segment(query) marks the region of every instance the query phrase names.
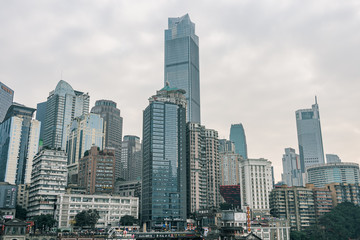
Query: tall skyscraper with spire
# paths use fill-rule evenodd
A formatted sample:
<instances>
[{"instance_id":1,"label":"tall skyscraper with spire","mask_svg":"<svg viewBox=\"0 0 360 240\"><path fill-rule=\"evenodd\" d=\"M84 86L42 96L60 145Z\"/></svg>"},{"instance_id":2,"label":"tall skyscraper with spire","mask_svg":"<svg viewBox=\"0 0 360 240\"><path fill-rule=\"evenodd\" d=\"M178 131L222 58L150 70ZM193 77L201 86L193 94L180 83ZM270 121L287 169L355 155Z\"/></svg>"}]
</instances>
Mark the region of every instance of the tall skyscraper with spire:
<instances>
[{"instance_id":1,"label":"tall skyscraper with spire","mask_svg":"<svg viewBox=\"0 0 360 240\"><path fill-rule=\"evenodd\" d=\"M319 107L317 103L317 99L315 96L315 104L313 104L311 109L302 109L296 111L296 120L298 140L299 149L302 172L305 172L305 168L317 164L321 164L325 163L324 159L324 155L322 138L320 122Z\"/></svg>"},{"instance_id":2,"label":"tall skyscraper with spire","mask_svg":"<svg viewBox=\"0 0 360 240\"><path fill-rule=\"evenodd\" d=\"M242 158L246 159L248 158L247 149L246 138L244 129L242 124L241 123L239 124L233 124L231 125L230 134L230 141L234 143L235 147L235 153L236 153L243 157Z\"/></svg>"},{"instance_id":3,"label":"tall skyscraper with spire","mask_svg":"<svg viewBox=\"0 0 360 240\"><path fill-rule=\"evenodd\" d=\"M187 122L200 123L200 94L199 71L199 39L195 32L195 24L190 19L188 14L178 18L168 18L168 29L165 30L165 69L164 86L168 81L172 87L175 87L186 91L185 95L187 102Z\"/></svg>"}]
</instances>

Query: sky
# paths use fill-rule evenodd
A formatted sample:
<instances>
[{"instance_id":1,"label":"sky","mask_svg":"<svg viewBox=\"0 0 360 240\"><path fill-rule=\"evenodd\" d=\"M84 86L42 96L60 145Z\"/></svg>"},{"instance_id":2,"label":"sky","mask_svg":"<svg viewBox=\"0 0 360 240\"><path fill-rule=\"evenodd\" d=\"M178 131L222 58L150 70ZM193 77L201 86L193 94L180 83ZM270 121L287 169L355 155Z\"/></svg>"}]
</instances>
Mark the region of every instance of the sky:
<instances>
[{"instance_id":1,"label":"sky","mask_svg":"<svg viewBox=\"0 0 360 240\"><path fill-rule=\"evenodd\" d=\"M360 163L359 147L360 143L360 66L360 2L348 0L292 0L224 0L220 1L204 0L155 0L96 0L3 0L0 4L0 80L15 91L15 101L35 108L37 103L45 101L50 91L55 89L57 82L62 79L68 82L73 88L90 94L90 107L100 98L116 101L124 119L123 134L142 136L142 112L148 104L148 98L164 86L164 31L169 17L180 17L187 13L195 24L200 46L200 84L202 124L208 128L217 130L220 138L228 138L231 124L242 123L246 134L249 158L267 158L273 163L276 181L281 180L283 148L292 147L298 152L295 111L299 109L311 108L316 94L319 103L324 149L325 153L337 154L343 161Z\"/></svg>"}]
</instances>

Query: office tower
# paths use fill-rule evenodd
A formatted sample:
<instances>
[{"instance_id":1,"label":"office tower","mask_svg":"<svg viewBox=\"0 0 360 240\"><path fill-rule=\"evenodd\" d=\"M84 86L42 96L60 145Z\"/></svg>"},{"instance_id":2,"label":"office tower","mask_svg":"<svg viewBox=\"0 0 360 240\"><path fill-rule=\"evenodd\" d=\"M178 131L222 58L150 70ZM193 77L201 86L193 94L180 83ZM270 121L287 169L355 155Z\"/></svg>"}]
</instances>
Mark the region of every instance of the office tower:
<instances>
[{"instance_id":1,"label":"office tower","mask_svg":"<svg viewBox=\"0 0 360 240\"><path fill-rule=\"evenodd\" d=\"M41 122L40 139L41 143L44 139L44 129L46 114L46 105L47 101L40 103L37 104L36 119L37 120Z\"/></svg>"},{"instance_id":2,"label":"office tower","mask_svg":"<svg viewBox=\"0 0 360 240\"><path fill-rule=\"evenodd\" d=\"M121 158L123 169L122 168L123 173L121 174L125 180L129 181L133 181L135 180L139 181L141 180L142 168L141 170L142 162L142 146L139 137L130 135L125 135L122 144L122 153Z\"/></svg>"},{"instance_id":3,"label":"office tower","mask_svg":"<svg viewBox=\"0 0 360 240\"><path fill-rule=\"evenodd\" d=\"M169 224L179 230L183 230L186 223L187 211L187 190L186 185L187 181L186 166L186 99L184 95L184 91L176 88L172 88L167 85L149 99L149 106L143 111L143 149L142 208L142 222L145 223L148 229L153 229L164 224Z\"/></svg>"},{"instance_id":4,"label":"office tower","mask_svg":"<svg viewBox=\"0 0 360 240\"><path fill-rule=\"evenodd\" d=\"M195 35L195 24L191 22L188 14L187 14L179 18L168 18L168 29L165 30L165 70L164 83L169 82L172 87L176 87L185 90L185 94L187 102L187 122L191 122L200 123L200 94L199 71L199 39L197 35Z\"/></svg>"},{"instance_id":5,"label":"office tower","mask_svg":"<svg viewBox=\"0 0 360 240\"><path fill-rule=\"evenodd\" d=\"M340 163L341 161L341 160L338 155L334 154L326 154L326 162L329 163Z\"/></svg>"},{"instance_id":6,"label":"office tower","mask_svg":"<svg viewBox=\"0 0 360 240\"><path fill-rule=\"evenodd\" d=\"M188 159L187 164L188 164L187 169L189 178L187 183L188 191L188 213L193 213L202 209L214 207L218 207L220 200L220 194L219 189L221 177L220 174L220 162L218 150L219 146L218 134L216 130L209 129L197 123L193 123L189 122L187 125L187 155Z\"/></svg>"},{"instance_id":7,"label":"office tower","mask_svg":"<svg viewBox=\"0 0 360 240\"><path fill-rule=\"evenodd\" d=\"M243 157L242 158L246 159L248 158L247 149L246 138L244 129L242 124L241 123L239 124L233 124L231 125L230 134L230 141L234 143L235 147L235 153L236 153Z\"/></svg>"},{"instance_id":8,"label":"office tower","mask_svg":"<svg viewBox=\"0 0 360 240\"><path fill-rule=\"evenodd\" d=\"M328 184L335 183L359 184L359 164L355 163L350 163L341 162L337 163L320 164L311 166L306 169L307 183L313 184L318 188L324 187Z\"/></svg>"},{"instance_id":9,"label":"office tower","mask_svg":"<svg viewBox=\"0 0 360 240\"><path fill-rule=\"evenodd\" d=\"M33 114L36 109L27 107L16 103L13 103L8 110L3 122L0 125L0 181L7 182L14 184L19 184L30 183L32 164L33 159L38 150L40 130L40 122L33 119Z\"/></svg>"},{"instance_id":10,"label":"office tower","mask_svg":"<svg viewBox=\"0 0 360 240\"><path fill-rule=\"evenodd\" d=\"M17 186L6 182L0 182L0 212L4 215L0 216L6 219L10 219L15 218L16 206L17 190Z\"/></svg>"},{"instance_id":11,"label":"office tower","mask_svg":"<svg viewBox=\"0 0 360 240\"><path fill-rule=\"evenodd\" d=\"M85 152L93 146L98 146L101 150L103 147L103 140L104 136L103 129L103 119L97 114L92 113L88 113L74 119L71 124L68 125L67 130L68 130L66 151L68 156L68 167L69 183L77 183L78 165L78 160L83 157Z\"/></svg>"},{"instance_id":12,"label":"office tower","mask_svg":"<svg viewBox=\"0 0 360 240\"><path fill-rule=\"evenodd\" d=\"M324 159L324 155L322 139L321 128L320 123L319 108L317 103L317 99L315 97L315 104L313 104L311 109L302 109L296 111L296 120L298 140L300 157L301 169L304 174L306 168L315 164L321 164L325 163Z\"/></svg>"},{"instance_id":13,"label":"office tower","mask_svg":"<svg viewBox=\"0 0 360 240\"><path fill-rule=\"evenodd\" d=\"M240 175L240 179L241 199L242 209L246 209L246 206L249 206L253 213L253 216L261 216L265 215L269 213L269 195L271 191L273 186L272 181L272 177L271 162L265 159L262 158L258 159L241 159L239 169Z\"/></svg>"},{"instance_id":14,"label":"office tower","mask_svg":"<svg viewBox=\"0 0 360 240\"><path fill-rule=\"evenodd\" d=\"M46 103L46 113L45 122L46 123L42 124L44 128L44 133L43 145L52 148L60 148L65 150L66 146L67 134L67 127L76 117L80 116L89 112L89 94L74 90L68 83L63 80L60 80L55 89L49 93Z\"/></svg>"},{"instance_id":15,"label":"office tower","mask_svg":"<svg viewBox=\"0 0 360 240\"><path fill-rule=\"evenodd\" d=\"M334 208L335 207L339 204L345 202L350 202L356 205L360 205L360 184L337 183L331 183L326 186L331 192L332 199L333 203Z\"/></svg>"},{"instance_id":16,"label":"office tower","mask_svg":"<svg viewBox=\"0 0 360 240\"><path fill-rule=\"evenodd\" d=\"M286 185L290 187L293 186L303 186L303 175L300 164L300 158L298 154L296 154L294 149L290 148L285 148L285 154L283 155L282 162L283 167L282 180Z\"/></svg>"},{"instance_id":17,"label":"office tower","mask_svg":"<svg viewBox=\"0 0 360 240\"><path fill-rule=\"evenodd\" d=\"M4 84L0 82L0 123L3 121L7 112L9 107L13 104L14 91L8 87Z\"/></svg>"},{"instance_id":18,"label":"office tower","mask_svg":"<svg viewBox=\"0 0 360 240\"><path fill-rule=\"evenodd\" d=\"M35 157L33 163L33 167L31 175L31 181L29 193L28 212L27 217L31 218L43 214L49 214L54 215L56 201L59 194L64 193L67 182L67 158L64 150L42 149Z\"/></svg>"},{"instance_id":19,"label":"office tower","mask_svg":"<svg viewBox=\"0 0 360 240\"><path fill-rule=\"evenodd\" d=\"M99 114L103 119L104 128L104 132L105 136L103 146L105 148L115 148L115 160L116 158L115 167L115 178L123 177L121 174L122 169L121 160L121 147L122 137L123 119L120 115L120 111L117 107L117 105L115 102L108 100L99 100L95 102L95 106L91 109L91 113Z\"/></svg>"},{"instance_id":20,"label":"office tower","mask_svg":"<svg viewBox=\"0 0 360 240\"><path fill-rule=\"evenodd\" d=\"M290 225L292 230L301 231L306 230L316 222L315 213L315 206L313 190L311 188L299 187L292 187L282 186L284 187L275 188L271 191L270 196L270 202L271 214L273 217L287 219L290 221Z\"/></svg>"},{"instance_id":21,"label":"office tower","mask_svg":"<svg viewBox=\"0 0 360 240\"><path fill-rule=\"evenodd\" d=\"M115 169L115 150L106 148L100 152L97 146L92 146L91 149L85 152L85 156L80 159L79 160L78 180L79 186L86 188L86 194L96 194L104 193L111 194L113 191L115 179L114 171Z\"/></svg>"}]
</instances>

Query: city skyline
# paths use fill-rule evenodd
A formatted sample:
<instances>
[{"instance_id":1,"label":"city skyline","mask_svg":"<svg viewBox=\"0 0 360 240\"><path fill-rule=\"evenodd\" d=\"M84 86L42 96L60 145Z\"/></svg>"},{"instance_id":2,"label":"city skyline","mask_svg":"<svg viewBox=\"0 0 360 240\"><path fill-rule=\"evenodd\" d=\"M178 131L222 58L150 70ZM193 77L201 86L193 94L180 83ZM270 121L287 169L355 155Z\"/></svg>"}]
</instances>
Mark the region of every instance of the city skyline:
<instances>
[{"instance_id":1,"label":"city skyline","mask_svg":"<svg viewBox=\"0 0 360 240\"><path fill-rule=\"evenodd\" d=\"M167 18L182 16L188 12L196 27L196 33L201 39L200 49L202 124L219 132L219 138L228 138L231 124L242 122L245 127L249 158L263 157L270 160L274 165L276 180L280 180L282 169L281 160L284 148L291 147L298 151L294 111L312 103L317 94L320 107L324 152L336 154L345 162L360 162L355 146L360 145L359 111L355 110L360 97L356 90L360 84L357 80L360 73L355 64L359 58L357 43L360 38L357 33L359 22L355 12L360 8L349 3L327 4L324 0L316 4L297 1L290 3L253 3L245 1L241 3L230 2L220 3L213 2L212 7L198 3L183 2L150 4L142 1L122 5L116 2L102 3L93 2L85 5L78 3L67 4L59 2L38 4L14 1L3 5L0 14L9 20L0 23L5 36L0 41L1 81L15 92L14 101L33 107L45 100L58 81L62 78L75 88L91 95L90 108L98 99L109 99L117 103L124 119L124 135L142 135L142 111L147 104L147 97L163 86L164 31L167 27ZM51 16L45 23L41 18ZM143 3L143 10L137 11ZM153 11L160 13L153 17ZM84 7L89 12L83 14ZM21 14L21 19L15 18Z\"/></svg>"}]
</instances>

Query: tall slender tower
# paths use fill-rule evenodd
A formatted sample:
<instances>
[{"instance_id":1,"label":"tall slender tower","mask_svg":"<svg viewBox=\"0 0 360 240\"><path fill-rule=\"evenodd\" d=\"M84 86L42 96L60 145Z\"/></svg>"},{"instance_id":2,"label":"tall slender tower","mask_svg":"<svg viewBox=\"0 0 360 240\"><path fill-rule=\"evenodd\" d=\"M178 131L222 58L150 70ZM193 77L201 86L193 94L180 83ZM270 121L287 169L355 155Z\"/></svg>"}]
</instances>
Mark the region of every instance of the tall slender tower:
<instances>
[{"instance_id":1,"label":"tall slender tower","mask_svg":"<svg viewBox=\"0 0 360 240\"><path fill-rule=\"evenodd\" d=\"M125 135L122 144L122 153L121 158L123 169L123 175L125 180L132 181L136 181L134 180L140 181L141 179L142 171L141 166L142 168L142 146L140 140L141 139L137 136L129 135Z\"/></svg>"},{"instance_id":2,"label":"tall slender tower","mask_svg":"<svg viewBox=\"0 0 360 240\"><path fill-rule=\"evenodd\" d=\"M324 159L324 155L322 138L320 122L319 108L317 103L317 99L315 96L315 104L313 104L311 109L302 109L296 111L296 120L298 140L300 157L301 168L303 173L305 172L305 168L312 165L317 164L321 164L325 163Z\"/></svg>"},{"instance_id":3,"label":"tall slender tower","mask_svg":"<svg viewBox=\"0 0 360 240\"><path fill-rule=\"evenodd\" d=\"M230 141L232 141L234 143L235 147L235 153L236 153L243 157L242 158L246 159L248 158L247 149L246 138L244 129L242 124L241 123L239 124L233 124L231 125L230 134Z\"/></svg>"},{"instance_id":4,"label":"tall slender tower","mask_svg":"<svg viewBox=\"0 0 360 240\"><path fill-rule=\"evenodd\" d=\"M199 71L199 39L195 32L195 24L191 22L188 14L178 18L168 18L168 29L165 30L165 71L164 83L169 82L172 87L176 87L186 91L185 95L187 102L187 122L191 122L200 123L200 94Z\"/></svg>"},{"instance_id":5,"label":"tall slender tower","mask_svg":"<svg viewBox=\"0 0 360 240\"><path fill-rule=\"evenodd\" d=\"M47 100L46 107L46 115L44 124L42 124L44 128L44 145L53 148L60 148L64 151L66 147L67 135L67 126L77 117L89 112L89 95L86 93L75 91L73 89L68 83L63 80L60 80L56 87L54 91L51 91Z\"/></svg>"},{"instance_id":6,"label":"tall slender tower","mask_svg":"<svg viewBox=\"0 0 360 240\"><path fill-rule=\"evenodd\" d=\"M104 141L104 148L115 148L115 179L119 177L125 178L121 174L123 167L121 164L121 149L122 137L123 119L120 115L120 109L117 108L117 104L115 102L108 100L99 100L95 102L95 106L91 109L91 113L95 113L100 115L103 119L104 128L103 128L105 136Z\"/></svg>"},{"instance_id":7,"label":"tall slender tower","mask_svg":"<svg viewBox=\"0 0 360 240\"><path fill-rule=\"evenodd\" d=\"M178 230L184 230L187 214L187 183L186 160L186 101L183 90L172 88L167 85L162 89L156 92L158 93L149 99L149 106L143 111L143 168L142 191L142 222L146 224L148 229L153 229L157 226L162 226L168 224L172 226L176 226Z\"/></svg>"}]
</instances>

